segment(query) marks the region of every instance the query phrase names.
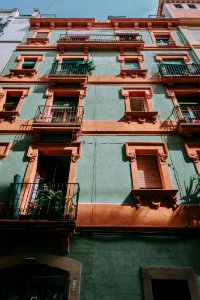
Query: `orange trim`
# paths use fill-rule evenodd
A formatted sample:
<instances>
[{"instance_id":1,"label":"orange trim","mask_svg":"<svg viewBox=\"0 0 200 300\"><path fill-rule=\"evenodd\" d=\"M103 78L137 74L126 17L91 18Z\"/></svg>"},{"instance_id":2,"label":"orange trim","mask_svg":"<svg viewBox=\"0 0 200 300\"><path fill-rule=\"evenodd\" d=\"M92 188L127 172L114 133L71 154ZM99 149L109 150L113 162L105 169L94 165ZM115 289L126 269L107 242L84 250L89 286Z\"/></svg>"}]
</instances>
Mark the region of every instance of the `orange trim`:
<instances>
[{"instance_id":1,"label":"orange trim","mask_svg":"<svg viewBox=\"0 0 200 300\"><path fill-rule=\"evenodd\" d=\"M193 162L195 166L198 173L200 174L200 143L185 143L184 145L188 156Z\"/></svg>"},{"instance_id":2,"label":"orange trim","mask_svg":"<svg viewBox=\"0 0 200 300\"><path fill-rule=\"evenodd\" d=\"M127 75L129 75L134 78L138 76L146 77L147 71L147 69L144 69L144 65L143 63L144 59L143 55L135 55L123 54L125 55L120 54L119 56L118 54L118 60L120 61L121 65L121 74L124 79ZM136 69L128 70L126 68L126 62L130 62L133 61L137 61L140 67L140 69Z\"/></svg>"},{"instance_id":3,"label":"orange trim","mask_svg":"<svg viewBox=\"0 0 200 300\"><path fill-rule=\"evenodd\" d=\"M127 118L129 122L130 122L135 119L140 123L145 123L146 119L150 119L154 123L156 123L157 117L157 112L154 112L153 110L151 98L152 98L152 88L148 87L149 88L122 88L121 91L123 97L124 95L125 99L125 115ZM144 97L144 105L146 110L144 111L139 112L135 112L131 110L131 102L130 97Z\"/></svg>"},{"instance_id":4,"label":"orange trim","mask_svg":"<svg viewBox=\"0 0 200 300\"><path fill-rule=\"evenodd\" d=\"M12 143L6 142L0 142L0 161L3 157L4 158L7 156L10 149L12 145Z\"/></svg>"},{"instance_id":5,"label":"orange trim","mask_svg":"<svg viewBox=\"0 0 200 300\"><path fill-rule=\"evenodd\" d=\"M151 36L153 42L155 46L158 46L156 40L156 39L161 37L165 37L169 39L170 45L168 45L168 47L173 46L177 46L176 43L176 39L175 39L172 31L171 30L169 31L163 31L163 30L161 31L149 30L149 32Z\"/></svg>"},{"instance_id":6,"label":"orange trim","mask_svg":"<svg viewBox=\"0 0 200 300\"><path fill-rule=\"evenodd\" d=\"M18 63L15 69L10 69L10 77L17 76L21 77L28 76L33 77L36 73L37 75L37 70L41 61L44 59L45 55L43 54L22 54L17 57ZM22 67L24 62L28 60L31 60L36 62L34 68L32 69L23 69Z\"/></svg>"},{"instance_id":7,"label":"orange trim","mask_svg":"<svg viewBox=\"0 0 200 300\"><path fill-rule=\"evenodd\" d=\"M20 87L16 88L6 87L2 87L4 88L0 89L0 119L7 120L11 120L9 121L14 122L17 117L18 116L24 100L29 94L30 96L31 88L22 88ZM16 107L15 111L3 111L4 103L5 105L8 93L12 94L13 97L18 96L20 96L20 99Z\"/></svg>"},{"instance_id":8,"label":"orange trim","mask_svg":"<svg viewBox=\"0 0 200 300\"><path fill-rule=\"evenodd\" d=\"M185 63L188 63L190 60L190 56L187 54L179 54L175 53L177 54L157 54L156 53L155 58L157 61L161 61L163 62L164 60L183 59Z\"/></svg>"},{"instance_id":9,"label":"orange trim","mask_svg":"<svg viewBox=\"0 0 200 300\"><path fill-rule=\"evenodd\" d=\"M27 45L36 45L34 46L41 45L45 45L49 43L49 39L51 35L52 31L50 30L38 30L33 33L32 37L28 38L27 39ZM38 32L39 33L43 33L48 35L47 36L42 38L41 37L37 37Z\"/></svg>"},{"instance_id":10,"label":"orange trim","mask_svg":"<svg viewBox=\"0 0 200 300\"><path fill-rule=\"evenodd\" d=\"M76 58L80 58L85 59L83 60L89 59L89 54L57 54L56 57L56 61L57 59L58 63L62 63L64 59L70 59L68 60Z\"/></svg>"},{"instance_id":11,"label":"orange trim","mask_svg":"<svg viewBox=\"0 0 200 300\"><path fill-rule=\"evenodd\" d=\"M177 190L172 189L170 177L166 160L168 156L168 151L167 147L165 143L149 142L127 142L125 144L126 150L126 154L130 161L132 181L132 192L134 196L136 202L136 206L139 207L142 203L143 199L150 198L152 205L156 208L160 207L162 199L169 200L174 208L176 207L176 196ZM137 165L137 154L142 155L154 155L156 156L162 184L162 190L146 189L140 189L139 179Z\"/></svg>"},{"instance_id":12,"label":"orange trim","mask_svg":"<svg viewBox=\"0 0 200 300\"><path fill-rule=\"evenodd\" d=\"M23 183L29 183L34 182L35 176L37 169L38 160L39 154L40 153L47 156L70 156L71 158L68 182L73 183L75 182L76 160L80 157L81 153L82 145L80 142L76 142L71 144L63 143L35 143L28 147L27 157L29 158L29 163L27 167ZM22 188L22 192L23 198L20 199L22 209L26 205L25 201L27 197L28 190L25 184ZM69 193L73 193L72 189Z\"/></svg>"}]
</instances>

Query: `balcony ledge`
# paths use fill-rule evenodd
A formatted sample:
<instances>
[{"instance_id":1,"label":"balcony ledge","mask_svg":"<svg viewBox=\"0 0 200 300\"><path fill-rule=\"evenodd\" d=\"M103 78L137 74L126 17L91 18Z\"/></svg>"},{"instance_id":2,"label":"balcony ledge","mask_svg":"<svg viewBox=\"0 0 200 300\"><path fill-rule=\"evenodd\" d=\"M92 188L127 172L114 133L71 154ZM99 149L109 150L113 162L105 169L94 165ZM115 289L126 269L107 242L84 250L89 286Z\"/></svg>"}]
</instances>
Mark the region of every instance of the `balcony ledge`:
<instances>
[{"instance_id":1,"label":"balcony ledge","mask_svg":"<svg viewBox=\"0 0 200 300\"><path fill-rule=\"evenodd\" d=\"M157 118L158 112L148 111L126 111L125 114L125 116L128 120L128 122L132 122L131 121L136 119L138 123L142 124L146 122L146 120L153 122L155 124L157 122Z\"/></svg>"},{"instance_id":2,"label":"balcony ledge","mask_svg":"<svg viewBox=\"0 0 200 300\"><path fill-rule=\"evenodd\" d=\"M31 77L29 78L35 77L33 76L37 74L37 73L36 69L10 69L10 76L11 78L15 76L20 78L27 77Z\"/></svg>"}]
</instances>

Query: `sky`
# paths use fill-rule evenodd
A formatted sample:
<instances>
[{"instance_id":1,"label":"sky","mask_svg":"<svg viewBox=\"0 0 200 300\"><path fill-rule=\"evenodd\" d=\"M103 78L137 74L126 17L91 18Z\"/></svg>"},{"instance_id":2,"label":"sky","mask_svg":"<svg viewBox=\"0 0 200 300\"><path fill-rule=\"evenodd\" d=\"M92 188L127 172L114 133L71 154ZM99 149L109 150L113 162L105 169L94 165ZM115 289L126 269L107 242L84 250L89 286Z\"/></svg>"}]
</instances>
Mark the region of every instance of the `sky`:
<instances>
[{"instance_id":1,"label":"sky","mask_svg":"<svg viewBox=\"0 0 200 300\"><path fill-rule=\"evenodd\" d=\"M94 18L97 20L106 20L108 15L123 16L136 18L137 17L148 17L148 15L155 15L157 11L158 0L0 0L0 9L17 8L20 10L20 14L32 14L33 8L39 8L42 14L56 14L56 17L65 17L69 18L73 17L82 18Z\"/></svg>"}]
</instances>

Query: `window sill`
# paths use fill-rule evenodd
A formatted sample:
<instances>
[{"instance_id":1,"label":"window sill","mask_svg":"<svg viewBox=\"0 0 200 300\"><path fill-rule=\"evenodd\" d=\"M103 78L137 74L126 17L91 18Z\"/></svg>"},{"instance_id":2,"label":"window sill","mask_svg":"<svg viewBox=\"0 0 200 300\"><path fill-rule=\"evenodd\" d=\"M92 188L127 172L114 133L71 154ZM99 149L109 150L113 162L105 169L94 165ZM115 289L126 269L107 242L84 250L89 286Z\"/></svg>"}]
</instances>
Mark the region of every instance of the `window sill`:
<instances>
[{"instance_id":1,"label":"window sill","mask_svg":"<svg viewBox=\"0 0 200 300\"><path fill-rule=\"evenodd\" d=\"M14 122L19 115L19 111L0 111L0 118L1 120L10 121L11 123Z\"/></svg>"},{"instance_id":2,"label":"window sill","mask_svg":"<svg viewBox=\"0 0 200 300\"><path fill-rule=\"evenodd\" d=\"M10 69L10 77L14 77L15 76L20 77L18 78L28 77L32 78L36 73L37 75L37 73L36 69Z\"/></svg>"},{"instance_id":3,"label":"window sill","mask_svg":"<svg viewBox=\"0 0 200 300\"><path fill-rule=\"evenodd\" d=\"M30 45L44 45L48 44L49 40L48 38L27 38L27 44Z\"/></svg>"},{"instance_id":4,"label":"window sill","mask_svg":"<svg viewBox=\"0 0 200 300\"><path fill-rule=\"evenodd\" d=\"M157 122L157 118L158 112L150 111L126 111L124 115L128 120L129 124L132 120L137 120L137 122L142 124L145 123L146 120L152 121L155 124Z\"/></svg>"},{"instance_id":5,"label":"window sill","mask_svg":"<svg viewBox=\"0 0 200 300\"><path fill-rule=\"evenodd\" d=\"M176 200L176 195L178 191L179 190L173 189L133 189L132 192L135 201L136 207L140 207L142 205L146 205L150 206L155 209L158 209L162 204L165 206L169 207L169 206L175 209L177 207Z\"/></svg>"},{"instance_id":6,"label":"window sill","mask_svg":"<svg viewBox=\"0 0 200 300\"><path fill-rule=\"evenodd\" d=\"M134 69L130 70L122 69L121 72L122 77L125 78L126 76L130 76L134 78L139 76L142 77L146 77L147 73L148 70L146 69Z\"/></svg>"}]
</instances>

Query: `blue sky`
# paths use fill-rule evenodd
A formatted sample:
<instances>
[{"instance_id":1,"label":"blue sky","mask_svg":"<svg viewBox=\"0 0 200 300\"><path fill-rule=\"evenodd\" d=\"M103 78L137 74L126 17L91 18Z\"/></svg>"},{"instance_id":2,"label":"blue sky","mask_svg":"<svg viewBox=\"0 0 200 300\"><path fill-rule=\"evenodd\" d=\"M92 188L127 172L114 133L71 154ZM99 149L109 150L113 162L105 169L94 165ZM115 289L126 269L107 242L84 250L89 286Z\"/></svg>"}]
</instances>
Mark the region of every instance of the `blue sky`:
<instances>
[{"instance_id":1,"label":"blue sky","mask_svg":"<svg viewBox=\"0 0 200 300\"><path fill-rule=\"evenodd\" d=\"M31 14L34 8L39 8L42 14L48 14L55 13L57 17L93 17L99 20L106 20L108 15L116 15L118 16L123 15L127 17L148 17L149 14L156 14L158 4L158 0L0 0L0 9L13 8L19 8L21 14Z\"/></svg>"}]
</instances>

